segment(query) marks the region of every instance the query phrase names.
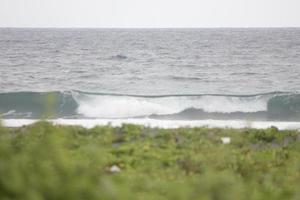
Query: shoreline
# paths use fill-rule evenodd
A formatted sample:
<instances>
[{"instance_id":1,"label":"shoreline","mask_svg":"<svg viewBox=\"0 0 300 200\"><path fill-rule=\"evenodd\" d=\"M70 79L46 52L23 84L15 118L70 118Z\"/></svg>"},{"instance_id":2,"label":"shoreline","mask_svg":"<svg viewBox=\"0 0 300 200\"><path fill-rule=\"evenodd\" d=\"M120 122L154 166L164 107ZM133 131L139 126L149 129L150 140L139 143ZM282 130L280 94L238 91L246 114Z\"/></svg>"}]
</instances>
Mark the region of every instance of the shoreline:
<instances>
[{"instance_id":1,"label":"shoreline","mask_svg":"<svg viewBox=\"0 0 300 200\"><path fill-rule=\"evenodd\" d=\"M56 119L46 120L56 125L70 125L81 126L85 128L92 128L96 126L104 126L109 125L113 127L119 127L125 124L130 124L143 126L151 128L162 128L166 129L183 128L199 128L203 127L212 128L220 128L227 129L225 128L238 129L248 128L259 129L266 129L271 127L275 127L281 130L300 130L300 122L293 122L271 121L257 121L235 120L190 120L192 121L184 120L159 120L153 119L146 118L142 119ZM32 124L41 120L39 119L2 119L2 124L7 127L20 127Z\"/></svg>"}]
</instances>

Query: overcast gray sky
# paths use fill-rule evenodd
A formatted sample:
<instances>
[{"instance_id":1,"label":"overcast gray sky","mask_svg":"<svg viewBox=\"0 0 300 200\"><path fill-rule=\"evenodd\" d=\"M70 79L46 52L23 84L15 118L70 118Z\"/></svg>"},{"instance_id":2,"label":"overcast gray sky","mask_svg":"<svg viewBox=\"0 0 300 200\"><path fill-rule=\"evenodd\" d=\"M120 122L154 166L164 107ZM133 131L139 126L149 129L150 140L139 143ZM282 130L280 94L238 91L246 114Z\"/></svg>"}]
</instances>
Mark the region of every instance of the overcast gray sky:
<instances>
[{"instance_id":1,"label":"overcast gray sky","mask_svg":"<svg viewBox=\"0 0 300 200\"><path fill-rule=\"evenodd\" d=\"M300 27L300 0L0 0L0 27Z\"/></svg>"}]
</instances>

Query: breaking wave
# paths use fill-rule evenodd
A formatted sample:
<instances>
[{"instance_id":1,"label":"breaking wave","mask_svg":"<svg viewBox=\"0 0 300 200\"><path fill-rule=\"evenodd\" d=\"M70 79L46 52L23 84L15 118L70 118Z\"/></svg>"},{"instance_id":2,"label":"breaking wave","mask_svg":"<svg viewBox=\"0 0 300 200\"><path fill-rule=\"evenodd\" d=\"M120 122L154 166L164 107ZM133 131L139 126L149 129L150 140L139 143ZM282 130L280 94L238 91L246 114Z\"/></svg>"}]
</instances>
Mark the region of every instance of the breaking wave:
<instances>
[{"instance_id":1,"label":"breaking wave","mask_svg":"<svg viewBox=\"0 0 300 200\"><path fill-rule=\"evenodd\" d=\"M208 119L237 119L291 121L300 121L300 94L296 93L276 92L263 94L247 95L198 94L182 95L171 95L149 96L135 95L115 94L93 93L78 91L66 91L64 92L26 92L0 93L0 117L5 119L22 118L36 119L47 115L53 118L67 118L84 119L88 118L105 119L148 118L171 120L169 119L191 120Z\"/></svg>"}]
</instances>

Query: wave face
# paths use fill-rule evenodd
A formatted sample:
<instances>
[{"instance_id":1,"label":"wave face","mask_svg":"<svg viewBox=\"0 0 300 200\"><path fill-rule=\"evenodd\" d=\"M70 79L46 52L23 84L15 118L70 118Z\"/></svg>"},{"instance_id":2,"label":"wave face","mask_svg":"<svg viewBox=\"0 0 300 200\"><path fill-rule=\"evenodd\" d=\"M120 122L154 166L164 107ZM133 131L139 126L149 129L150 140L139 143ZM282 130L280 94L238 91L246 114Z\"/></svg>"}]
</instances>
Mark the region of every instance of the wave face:
<instances>
[{"instance_id":1,"label":"wave face","mask_svg":"<svg viewBox=\"0 0 300 200\"><path fill-rule=\"evenodd\" d=\"M77 115L76 110L78 106L77 102L74 99L70 92L18 92L14 93L0 93L0 117L5 118L31 118L33 119L51 115L52 118L67 117L71 117Z\"/></svg>"},{"instance_id":2,"label":"wave face","mask_svg":"<svg viewBox=\"0 0 300 200\"><path fill-rule=\"evenodd\" d=\"M65 118L86 119L90 118L105 119L148 118L167 120L202 120L206 119L231 120L235 119L258 120L262 120L267 121L271 120L282 121L300 121L300 94L296 93L287 93L277 92L264 94L248 95L227 95L213 94L179 95L144 96L134 95L112 94L90 93L78 91L67 91L65 92L28 92L0 93L0 108L1 118L8 119L34 119L46 116L53 118Z\"/></svg>"}]
</instances>

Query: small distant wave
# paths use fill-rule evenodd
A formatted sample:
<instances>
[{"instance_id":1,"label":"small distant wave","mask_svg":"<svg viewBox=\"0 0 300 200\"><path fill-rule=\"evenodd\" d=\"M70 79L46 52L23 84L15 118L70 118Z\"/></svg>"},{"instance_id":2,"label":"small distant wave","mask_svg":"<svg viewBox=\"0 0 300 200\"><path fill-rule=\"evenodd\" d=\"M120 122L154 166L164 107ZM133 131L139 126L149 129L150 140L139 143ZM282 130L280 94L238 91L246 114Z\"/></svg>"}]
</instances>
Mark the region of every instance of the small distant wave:
<instances>
[{"instance_id":1,"label":"small distant wave","mask_svg":"<svg viewBox=\"0 0 300 200\"><path fill-rule=\"evenodd\" d=\"M208 119L227 120L259 120L267 121L271 120L280 121L300 121L300 94L296 93L276 92L261 94L237 95L213 94L190 94L146 96L140 95L94 93L73 90L75 91L55 92L28 92L0 93L0 117L6 119L18 119L22 118L29 119L36 119L50 113L52 118L99 119L115 119L138 118L150 118L164 120L204 120Z\"/></svg>"},{"instance_id":2,"label":"small distant wave","mask_svg":"<svg viewBox=\"0 0 300 200\"><path fill-rule=\"evenodd\" d=\"M111 59L114 60L124 60L128 58L127 56L120 54L114 56L112 56Z\"/></svg>"},{"instance_id":3,"label":"small distant wave","mask_svg":"<svg viewBox=\"0 0 300 200\"><path fill-rule=\"evenodd\" d=\"M202 80L202 78L193 76L189 77L191 76L170 76L170 78L174 80L185 81L189 81L194 80L195 81Z\"/></svg>"},{"instance_id":4,"label":"small distant wave","mask_svg":"<svg viewBox=\"0 0 300 200\"><path fill-rule=\"evenodd\" d=\"M242 75L246 76L250 76L263 75L261 74L266 75L262 73L248 72L237 72L239 73L235 72L230 74L231 75L235 75L239 76Z\"/></svg>"}]
</instances>

